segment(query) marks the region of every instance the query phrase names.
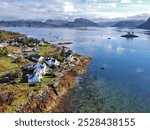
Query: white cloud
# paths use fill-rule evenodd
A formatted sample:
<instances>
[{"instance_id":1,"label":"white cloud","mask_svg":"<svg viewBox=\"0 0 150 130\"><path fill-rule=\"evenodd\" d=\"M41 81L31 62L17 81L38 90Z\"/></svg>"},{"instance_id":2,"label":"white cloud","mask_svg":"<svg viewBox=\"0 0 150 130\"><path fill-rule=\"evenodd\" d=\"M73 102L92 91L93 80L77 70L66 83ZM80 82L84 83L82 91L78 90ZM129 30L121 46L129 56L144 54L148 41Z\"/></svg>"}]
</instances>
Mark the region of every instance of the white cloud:
<instances>
[{"instance_id":1,"label":"white cloud","mask_svg":"<svg viewBox=\"0 0 150 130\"><path fill-rule=\"evenodd\" d=\"M142 0L138 0L138 3L141 4L145 1Z\"/></svg>"},{"instance_id":2,"label":"white cloud","mask_svg":"<svg viewBox=\"0 0 150 130\"><path fill-rule=\"evenodd\" d=\"M69 13L76 12L77 11L74 6L73 3L69 2L65 2L64 5L64 12Z\"/></svg>"},{"instance_id":3,"label":"white cloud","mask_svg":"<svg viewBox=\"0 0 150 130\"><path fill-rule=\"evenodd\" d=\"M134 2L131 0L121 0L122 1L119 3L125 4L129 4Z\"/></svg>"},{"instance_id":4,"label":"white cloud","mask_svg":"<svg viewBox=\"0 0 150 130\"><path fill-rule=\"evenodd\" d=\"M50 18L53 19L66 19L72 20L75 18L80 17L92 19L110 18L115 18L122 17L126 18L126 17L140 14L145 13L149 13L150 11L149 5L147 4L141 3L145 1L141 0L137 0L135 3L135 0L35 0L12 0L0 0L1 5L0 10L0 19L10 18L23 19L41 19L45 20ZM125 4L120 4L120 2L123 3L127 3Z\"/></svg>"},{"instance_id":5,"label":"white cloud","mask_svg":"<svg viewBox=\"0 0 150 130\"><path fill-rule=\"evenodd\" d=\"M96 4L95 7L102 8L116 8L117 6L117 4L115 3L98 3L100 4Z\"/></svg>"}]
</instances>

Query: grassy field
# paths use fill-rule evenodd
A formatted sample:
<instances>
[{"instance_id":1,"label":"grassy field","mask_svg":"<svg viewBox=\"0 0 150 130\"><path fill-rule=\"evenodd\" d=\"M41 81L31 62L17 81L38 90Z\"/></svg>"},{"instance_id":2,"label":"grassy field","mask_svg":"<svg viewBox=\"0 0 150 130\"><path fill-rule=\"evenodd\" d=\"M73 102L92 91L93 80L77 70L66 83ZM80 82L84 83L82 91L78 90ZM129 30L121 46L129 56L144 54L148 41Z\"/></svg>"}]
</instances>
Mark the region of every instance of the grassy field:
<instances>
[{"instance_id":1,"label":"grassy field","mask_svg":"<svg viewBox=\"0 0 150 130\"><path fill-rule=\"evenodd\" d=\"M3 76L13 70L21 68L22 66L26 64L30 64L30 62L24 60L24 62L18 63L13 62L15 61L15 60L9 57L5 56L1 57L0 58L0 76Z\"/></svg>"},{"instance_id":2,"label":"grassy field","mask_svg":"<svg viewBox=\"0 0 150 130\"><path fill-rule=\"evenodd\" d=\"M21 53L21 49L19 47L15 46L6 46L7 50L10 52L17 53Z\"/></svg>"},{"instance_id":3,"label":"grassy field","mask_svg":"<svg viewBox=\"0 0 150 130\"><path fill-rule=\"evenodd\" d=\"M37 49L41 51L37 53L40 55L45 56L50 56L60 53L60 49L55 47L53 47L50 45L47 45L43 46L38 46Z\"/></svg>"},{"instance_id":4,"label":"grassy field","mask_svg":"<svg viewBox=\"0 0 150 130\"><path fill-rule=\"evenodd\" d=\"M38 52L23 52L23 54L31 55L36 54L43 56L47 56L52 55L59 52L57 51L59 50L55 50L57 49L53 47L50 45L45 45L43 46L39 46L35 47L38 49Z\"/></svg>"},{"instance_id":5,"label":"grassy field","mask_svg":"<svg viewBox=\"0 0 150 130\"><path fill-rule=\"evenodd\" d=\"M13 63L14 60L8 57L0 57L0 76L2 76L6 74L10 71L14 69L18 68L18 64Z\"/></svg>"}]
</instances>

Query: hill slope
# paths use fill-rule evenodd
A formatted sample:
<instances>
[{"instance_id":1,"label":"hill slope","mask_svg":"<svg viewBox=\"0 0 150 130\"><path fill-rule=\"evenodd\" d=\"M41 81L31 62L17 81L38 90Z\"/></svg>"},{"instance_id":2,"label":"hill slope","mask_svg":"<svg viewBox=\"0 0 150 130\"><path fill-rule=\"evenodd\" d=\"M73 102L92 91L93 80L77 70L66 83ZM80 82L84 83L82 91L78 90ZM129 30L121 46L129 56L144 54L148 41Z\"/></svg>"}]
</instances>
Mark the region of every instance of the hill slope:
<instances>
[{"instance_id":1,"label":"hill slope","mask_svg":"<svg viewBox=\"0 0 150 130\"><path fill-rule=\"evenodd\" d=\"M150 17L147 21L139 26L138 27L138 28L149 29L150 29Z\"/></svg>"}]
</instances>

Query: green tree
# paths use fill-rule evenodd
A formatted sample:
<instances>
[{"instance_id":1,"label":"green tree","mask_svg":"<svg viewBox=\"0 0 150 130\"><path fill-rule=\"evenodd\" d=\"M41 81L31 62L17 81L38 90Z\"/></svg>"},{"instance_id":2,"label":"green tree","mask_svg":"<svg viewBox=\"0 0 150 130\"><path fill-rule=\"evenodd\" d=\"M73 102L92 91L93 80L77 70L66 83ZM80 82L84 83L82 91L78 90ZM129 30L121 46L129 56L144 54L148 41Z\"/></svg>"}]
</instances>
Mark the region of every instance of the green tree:
<instances>
[{"instance_id":1,"label":"green tree","mask_svg":"<svg viewBox=\"0 0 150 130\"><path fill-rule=\"evenodd\" d=\"M19 83L21 80L21 78L15 78L14 81L15 83Z\"/></svg>"},{"instance_id":2,"label":"green tree","mask_svg":"<svg viewBox=\"0 0 150 130\"><path fill-rule=\"evenodd\" d=\"M61 54L62 57L66 57L66 54L65 47L62 47Z\"/></svg>"},{"instance_id":3,"label":"green tree","mask_svg":"<svg viewBox=\"0 0 150 130\"><path fill-rule=\"evenodd\" d=\"M12 70L9 74L10 77L14 79L17 78L22 78L23 74L23 72L19 69L16 69Z\"/></svg>"},{"instance_id":4,"label":"green tree","mask_svg":"<svg viewBox=\"0 0 150 130\"><path fill-rule=\"evenodd\" d=\"M68 56L73 55L73 51L72 50L68 50L67 55Z\"/></svg>"},{"instance_id":5,"label":"green tree","mask_svg":"<svg viewBox=\"0 0 150 130\"><path fill-rule=\"evenodd\" d=\"M0 42L5 42L7 40L7 36L6 32L2 31L0 31Z\"/></svg>"},{"instance_id":6,"label":"green tree","mask_svg":"<svg viewBox=\"0 0 150 130\"><path fill-rule=\"evenodd\" d=\"M24 63L25 61L25 59L20 57L17 57L14 61L14 63L21 64L19 63Z\"/></svg>"},{"instance_id":7,"label":"green tree","mask_svg":"<svg viewBox=\"0 0 150 130\"><path fill-rule=\"evenodd\" d=\"M23 72L19 69L16 69L12 70L9 74L10 78L12 78L13 79L15 83L19 83L21 81L23 74Z\"/></svg>"},{"instance_id":8,"label":"green tree","mask_svg":"<svg viewBox=\"0 0 150 130\"><path fill-rule=\"evenodd\" d=\"M7 56L8 55L8 51L6 47L2 47L4 48L0 48L0 56Z\"/></svg>"}]
</instances>

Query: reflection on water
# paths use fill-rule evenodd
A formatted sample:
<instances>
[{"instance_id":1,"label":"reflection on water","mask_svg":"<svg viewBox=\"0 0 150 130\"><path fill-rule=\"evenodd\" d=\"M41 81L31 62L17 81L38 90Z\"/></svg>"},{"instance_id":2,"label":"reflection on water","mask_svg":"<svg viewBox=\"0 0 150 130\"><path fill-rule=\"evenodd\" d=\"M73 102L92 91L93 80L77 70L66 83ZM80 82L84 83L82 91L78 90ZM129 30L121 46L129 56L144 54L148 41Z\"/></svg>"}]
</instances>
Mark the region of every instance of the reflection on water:
<instances>
[{"instance_id":1,"label":"reflection on water","mask_svg":"<svg viewBox=\"0 0 150 130\"><path fill-rule=\"evenodd\" d=\"M92 62L89 66L88 71L82 78L77 86L70 94L66 99L65 112L150 112L150 59L150 36L145 34L145 31L140 29L130 30L135 32L135 33L141 37L135 39L131 39L121 38L120 36L128 31L131 31L128 29L104 28L77 28L72 29L56 28L45 29L37 28L5 28L5 29L14 31L18 31L22 33L28 34L30 36L36 37L41 39L43 37L47 40L52 41L55 43L66 41L72 41L75 43L68 46L76 52L82 54L92 57Z\"/></svg>"}]
</instances>

